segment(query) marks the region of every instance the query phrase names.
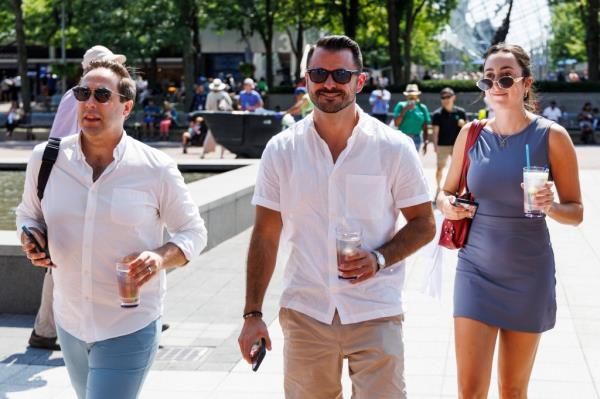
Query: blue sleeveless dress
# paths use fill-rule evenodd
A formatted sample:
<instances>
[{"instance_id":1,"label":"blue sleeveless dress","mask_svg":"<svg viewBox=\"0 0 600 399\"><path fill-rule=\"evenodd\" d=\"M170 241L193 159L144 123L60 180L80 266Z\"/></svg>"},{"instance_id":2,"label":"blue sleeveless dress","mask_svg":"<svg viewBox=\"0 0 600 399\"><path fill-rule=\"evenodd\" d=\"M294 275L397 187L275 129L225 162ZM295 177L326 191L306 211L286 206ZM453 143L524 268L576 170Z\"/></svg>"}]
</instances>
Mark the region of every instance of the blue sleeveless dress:
<instances>
[{"instance_id":1,"label":"blue sleeveless dress","mask_svg":"<svg viewBox=\"0 0 600 399\"><path fill-rule=\"evenodd\" d=\"M474 147L469 151L470 165L467 178L468 186L479 206L471 226L466 246L459 251L454 294L454 317L464 317L509 330L539 333L553 328L556 319L555 278L554 256L545 218L526 219L523 208L523 191L521 187L523 168L526 164L525 145L529 145L532 166L548 166L548 145L549 127L553 122L539 116L519 133L501 138L484 127Z\"/></svg>"}]
</instances>

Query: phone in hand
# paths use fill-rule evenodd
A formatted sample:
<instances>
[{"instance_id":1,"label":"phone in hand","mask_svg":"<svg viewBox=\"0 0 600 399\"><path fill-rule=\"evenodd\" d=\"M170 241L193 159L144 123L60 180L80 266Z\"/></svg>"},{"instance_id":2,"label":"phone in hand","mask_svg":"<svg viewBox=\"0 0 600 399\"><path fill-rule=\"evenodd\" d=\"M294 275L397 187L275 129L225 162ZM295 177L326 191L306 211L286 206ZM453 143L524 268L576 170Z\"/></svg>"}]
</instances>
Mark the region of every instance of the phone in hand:
<instances>
[{"instance_id":1,"label":"phone in hand","mask_svg":"<svg viewBox=\"0 0 600 399\"><path fill-rule=\"evenodd\" d=\"M257 371L265 357L266 353L266 343L265 338L261 338L261 340L257 342L253 345L251 351L252 365L252 369L255 373Z\"/></svg>"},{"instance_id":2,"label":"phone in hand","mask_svg":"<svg viewBox=\"0 0 600 399\"><path fill-rule=\"evenodd\" d=\"M26 226L22 226L22 230L27 237L34 243L36 250L39 253L44 253L49 260L50 256L49 252L47 248L42 248L42 247L36 238L33 234Z\"/></svg>"},{"instance_id":3,"label":"phone in hand","mask_svg":"<svg viewBox=\"0 0 600 399\"><path fill-rule=\"evenodd\" d=\"M467 210L472 211L474 216L475 215L477 211L479 205L478 202L472 201L462 198L455 198L453 205L456 206L461 206Z\"/></svg>"}]
</instances>

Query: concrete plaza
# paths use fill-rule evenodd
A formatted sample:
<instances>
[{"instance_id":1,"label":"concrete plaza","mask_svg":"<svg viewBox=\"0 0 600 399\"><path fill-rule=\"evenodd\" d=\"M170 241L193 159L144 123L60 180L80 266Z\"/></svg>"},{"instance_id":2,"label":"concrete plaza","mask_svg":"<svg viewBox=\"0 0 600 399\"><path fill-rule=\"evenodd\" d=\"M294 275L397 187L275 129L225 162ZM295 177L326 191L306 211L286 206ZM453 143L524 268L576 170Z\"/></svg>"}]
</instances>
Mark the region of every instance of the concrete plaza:
<instances>
[{"instance_id":1,"label":"concrete plaza","mask_svg":"<svg viewBox=\"0 0 600 399\"><path fill-rule=\"evenodd\" d=\"M146 381L141 398L272 399L283 399L282 334L277 318L277 303L281 287L282 268L278 266L265 301L264 311L273 340L273 351L269 352L259 372L255 373L240 358L237 344L243 304L245 258L250 234L248 230L205 253L185 267L169 274L164 320L172 326L162 337L157 359ZM600 230L600 147L578 147L585 212L584 224L576 228L548 221L556 257L558 316L556 328L543 335L530 386L529 398L567 398L600 399L600 242L597 235ZM452 324L452 288L457 252L445 251L441 301L421 294L425 257L413 256L408 260L405 297L408 307L404 328L406 352L406 376L409 398L452 398L457 396L455 363ZM75 398L60 352L50 352L26 348L33 321L33 316L0 315L0 398L38 398L42 399ZM433 157L429 154L423 159L427 175L433 189ZM350 397L351 385L346 372L344 376L344 397ZM495 371L489 397L497 397ZM3 149L0 156L8 155L10 151ZM171 148L173 157L182 157Z\"/></svg>"}]
</instances>

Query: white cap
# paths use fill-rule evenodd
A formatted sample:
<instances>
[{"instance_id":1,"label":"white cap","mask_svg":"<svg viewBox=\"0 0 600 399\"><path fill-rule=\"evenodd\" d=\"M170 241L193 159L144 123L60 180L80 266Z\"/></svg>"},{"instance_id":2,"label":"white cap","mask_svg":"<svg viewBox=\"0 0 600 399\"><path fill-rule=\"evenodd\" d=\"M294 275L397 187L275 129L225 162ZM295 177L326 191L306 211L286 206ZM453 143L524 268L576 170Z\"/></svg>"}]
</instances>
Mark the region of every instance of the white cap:
<instances>
[{"instance_id":1,"label":"white cap","mask_svg":"<svg viewBox=\"0 0 600 399\"><path fill-rule=\"evenodd\" d=\"M113 52L105 47L100 45L96 45L87 50L83 58L82 63L83 69L87 68L92 61L99 60L113 61L123 65L126 61L126 57L124 55L111 53Z\"/></svg>"},{"instance_id":2,"label":"white cap","mask_svg":"<svg viewBox=\"0 0 600 399\"><path fill-rule=\"evenodd\" d=\"M253 79L249 78L245 78L247 79L244 79L243 84L245 85L247 84L252 86L253 88L255 84L254 83Z\"/></svg>"}]
</instances>

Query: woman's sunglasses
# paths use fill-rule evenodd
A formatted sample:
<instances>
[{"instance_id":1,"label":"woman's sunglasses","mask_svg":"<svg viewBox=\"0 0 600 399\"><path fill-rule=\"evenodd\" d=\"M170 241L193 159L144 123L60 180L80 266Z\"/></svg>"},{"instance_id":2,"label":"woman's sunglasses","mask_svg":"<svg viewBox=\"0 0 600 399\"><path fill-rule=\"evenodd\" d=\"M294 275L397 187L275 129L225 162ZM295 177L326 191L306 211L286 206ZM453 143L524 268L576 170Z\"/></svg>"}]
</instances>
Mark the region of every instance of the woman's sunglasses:
<instances>
[{"instance_id":1,"label":"woman's sunglasses","mask_svg":"<svg viewBox=\"0 0 600 399\"><path fill-rule=\"evenodd\" d=\"M321 83L325 82L330 74L335 82L341 84L346 84L350 82L352 75L359 75L361 71L357 70L337 69L332 71L321 68L315 68L307 70L310 80L315 83Z\"/></svg>"},{"instance_id":2,"label":"woman's sunglasses","mask_svg":"<svg viewBox=\"0 0 600 399\"><path fill-rule=\"evenodd\" d=\"M78 101L83 102L88 101L92 94L98 103L104 103L108 102L113 94L126 98L126 96L118 93L114 93L110 90L102 87L97 89L93 90L88 87L77 86L72 89L74 96Z\"/></svg>"},{"instance_id":3,"label":"woman's sunglasses","mask_svg":"<svg viewBox=\"0 0 600 399\"><path fill-rule=\"evenodd\" d=\"M479 80L476 85L480 90L485 91L490 90L493 86L494 83L496 83L500 89L508 89L514 85L514 83L521 81L525 77L520 77L514 78L510 76L504 76L497 80L493 80L488 78L484 78Z\"/></svg>"}]
</instances>

